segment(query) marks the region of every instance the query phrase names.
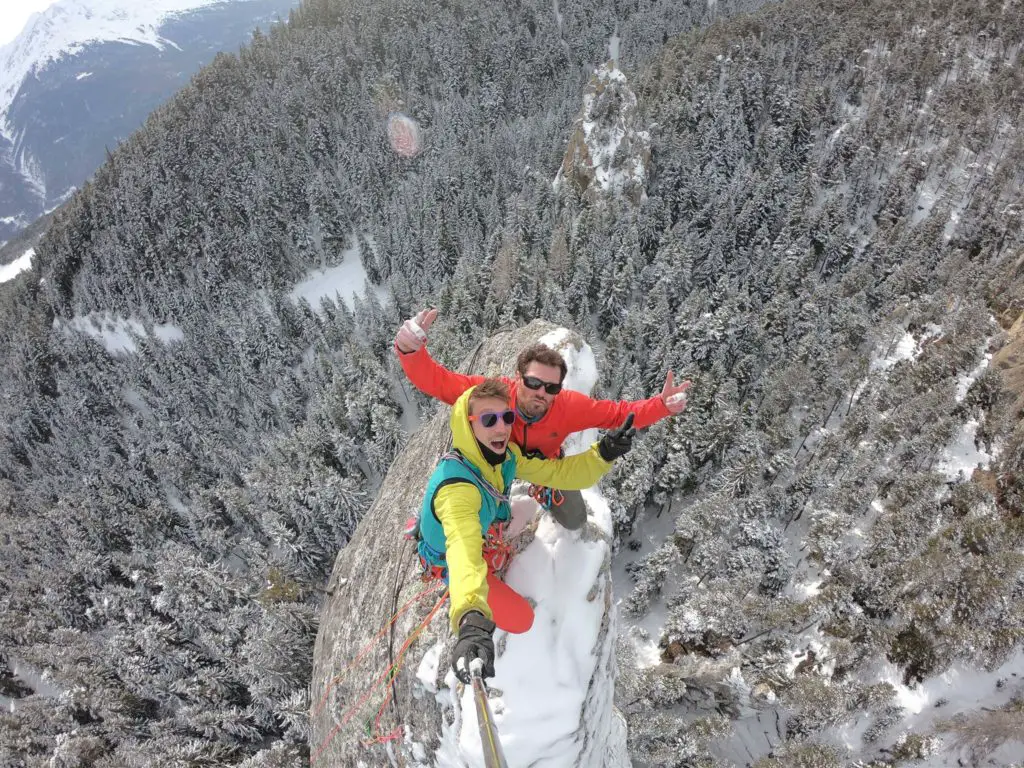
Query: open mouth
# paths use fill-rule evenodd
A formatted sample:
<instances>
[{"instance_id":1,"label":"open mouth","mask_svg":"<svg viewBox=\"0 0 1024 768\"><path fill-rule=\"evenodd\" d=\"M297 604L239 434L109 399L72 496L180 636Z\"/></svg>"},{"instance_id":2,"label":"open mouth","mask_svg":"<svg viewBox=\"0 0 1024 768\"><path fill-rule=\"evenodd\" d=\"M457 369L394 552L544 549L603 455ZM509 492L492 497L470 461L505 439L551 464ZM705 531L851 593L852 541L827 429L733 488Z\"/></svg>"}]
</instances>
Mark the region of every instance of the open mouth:
<instances>
[{"instance_id":1,"label":"open mouth","mask_svg":"<svg viewBox=\"0 0 1024 768\"><path fill-rule=\"evenodd\" d=\"M506 439L490 440L489 445L492 451L499 452L503 451L506 445L507 441Z\"/></svg>"}]
</instances>

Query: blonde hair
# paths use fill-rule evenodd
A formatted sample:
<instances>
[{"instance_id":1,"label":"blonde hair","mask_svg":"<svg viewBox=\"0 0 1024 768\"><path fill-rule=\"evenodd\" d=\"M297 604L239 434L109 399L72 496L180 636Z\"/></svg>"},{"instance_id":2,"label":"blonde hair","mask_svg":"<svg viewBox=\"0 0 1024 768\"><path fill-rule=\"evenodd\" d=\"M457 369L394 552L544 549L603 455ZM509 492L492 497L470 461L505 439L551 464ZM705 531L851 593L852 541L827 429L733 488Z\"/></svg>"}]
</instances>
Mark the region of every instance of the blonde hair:
<instances>
[{"instance_id":1,"label":"blonde hair","mask_svg":"<svg viewBox=\"0 0 1024 768\"><path fill-rule=\"evenodd\" d=\"M489 398L493 398L503 400L506 404L510 403L511 397L508 385L502 380L495 378L488 378L474 387L470 394L468 401L469 410L472 411L472 405L474 401Z\"/></svg>"}]
</instances>

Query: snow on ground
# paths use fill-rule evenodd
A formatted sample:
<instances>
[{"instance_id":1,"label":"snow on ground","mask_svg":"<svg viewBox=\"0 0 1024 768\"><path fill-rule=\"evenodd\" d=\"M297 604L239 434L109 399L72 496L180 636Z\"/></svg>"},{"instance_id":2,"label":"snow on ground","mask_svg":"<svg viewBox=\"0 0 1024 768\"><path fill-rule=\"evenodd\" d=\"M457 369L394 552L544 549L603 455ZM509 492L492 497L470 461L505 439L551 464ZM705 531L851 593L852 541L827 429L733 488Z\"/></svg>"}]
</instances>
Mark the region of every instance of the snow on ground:
<instances>
[{"instance_id":1,"label":"snow on ground","mask_svg":"<svg viewBox=\"0 0 1024 768\"><path fill-rule=\"evenodd\" d=\"M987 469L994 456L975 444L979 422L975 419L968 419L960 428L952 443L944 448L935 469L943 474L951 481L968 480L976 468ZM989 365L992 355L986 352L977 367L969 373L961 375L957 383L956 402L962 402L971 386Z\"/></svg>"},{"instance_id":2,"label":"snow on ground","mask_svg":"<svg viewBox=\"0 0 1024 768\"><path fill-rule=\"evenodd\" d=\"M571 344L569 331L561 327L540 338L539 342L561 353L567 364L567 372L562 385L567 389L590 394L597 379L598 373L595 355L589 345L584 344L578 349ZM599 429L590 429L571 434L563 444L565 455L573 455L584 451L599 439Z\"/></svg>"},{"instance_id":3,"label":"snow on ground","mask_svg":"<svg viewBox=\"0 0 1024 768\"><path fill-rule=\"evenodd\" d=\"M14 657L9 657L10 668L14 677L33 691L33 695L48 697L58 697L64 692L55 685L38 670ZM18 707L18 699L13 699L6 696L0 695L0 707L12 712Z\"/></svg>"},{"instance_id":4,"label":"snow on ground","mask_svg":"<svg viewBox=\"0 0 1024 768\"><path fill-rule=\"evenodd\" d=\"M627 566L642 560L661 547L675 530L675 522L683 507L677 503L671 509L659 513L649 508L643 510L637 515L630 540L637 548L622 547L616 555L612 569L616 606L621 611L623 604L633 592L635 583L627 571ZM651 603L650 607L642 616L622 619L620 635L632 647L634 665L640 669L655 666L661 663L661 650L658 645L666 619L666 609L663 598L656 598Z\"/></svg>"},{"instance_id":5,"label":"snow on ground","mask_svg":"<svg viewBox=\"0 0 1024 768\"><path fill-rule=\"evenodd\" d=\"M46 200L46 181L41 162L25 148L21 145L15 152L12 158L15 169L32 193L40 200Z\"/></svg>"},{"instance_id":6,"label":"snow on ground","mask_svg":"<svg viewBox=\"0 0 1024 768\"><path fill-rule=\"evenodd\" d=\"M75 194L78 190L77 186L73 185L69 187L54 200L52 205L44 210L44 214L49 214L61 206Z\"/></svg>"},{"instance_id":7,"label":"snow on ground","mask_svg":"<svg viewBox=\"0 0 1024 768\"><path fill-rule=\"evenodd\" d=\"M12 216L6 216L0 217L0 223L5 224L13 224L22 227L26 226L29 222L23 214Z\"/></svg>"},{"instance_id":8,"label":"snow on ground","mask_svg":"<svg viewBox=\"0 0 1024 768\"><path fill-rule=\"evenodd\" d=\"M31 248L10 264L4 265L0 265L0 283L11 280L22 272L31 268L31 262L34 255L34 249Z\"/></svg>"},{"instance_id":9,"label":"snow on ground","mask_svg":"<svg viewBox=\"0 0 1024 768\"><path fill-rule=\"evenodd\" d=\"M610 556L610 541L562 529L530 499L521 496L516 502L531 504L540 518L534 539L512 562L505 581L535 603L535 621L529 632L513 636L498 630L494 639L499 652L495 677L489 681L491 706L509 767L559 768L579 764L626 768L625 731L612 708L614 624L603 638L600 631L605 614L607 577L602 574ZM448 688L436 694L454 708L455 722L444 724L441 744L433 757L436 768L460 768L483 765L482 749L471 688L457 693L455 676L449 669L445 678ZM573 377L566 380L572 389L589 392L597 379L592 350L585 344L578 350L570 345L561 349ZM584 492L593 523L610 536L612 514L597 489ZM419 678L430 678L440 662L438 646L427 649L418 669ZM567 341L568 333L561 330L542 339L555 346Z\"/></svg>"},{"instance_id":10,"label":"snow on ground","mask_svg":"<svg viewBox=\"0 0 1024 768\"><path fill-rule=\"evenodd\" d=\"M68 324L54 319L54 328L69 328L86 334L100 340L110 353L131 353L137 350L133 335L147 336L146 327L138 320L113 315L108 312L92 312L87 315L75 316ZM180 328L171 324L154 324L153 335L163 343L182 341L185 335Z\"/></svg>"},{"instance_id":11,"label":"snow on ground","mask_svg":"<svg viewBox=\"0 0 1024 768\"><path fill-rule=\"evenodd\" d=\"M894 745L902 735L911 733L926 736L934 733L941 722L951 720L956 714L969 715L1001 708L1015 698L1024 696L1024 650L1018 649L1006 662L991 672L973 668L962 662L958 662L945 671L911 687L904 684L899 668L884 659L862 676L866 681L890 684L896 693L894 703L904 709L905 717L885 741ZM835 731L838 742L857 752L862 749L860 736L871 720L862 715ZM958 762L955 746L948 737L943 737L943 746L932 757L917 765L927 768L973 764L968 762ZM1018 756L1024 752L1024 733L1015 747ZM1008 765L1007 761L996 761L991 765ZM877 747L885 747L886 743L879 743Z\"/></svg>"},{"instance_id":12,"label":"snow on ground","mask_svg":"<svg viewBox=\"0 0 1024 768\"><path fill-rule=\"evenodd\" d=\"M941 190L937 180L930 178L921 183L918 190L918 195L913 208L913 212L911 216L911 224L916 225L928 218L935 204L941 196Z\"/></svg>"},{"instance_id":13,"label":"snow on ground","mask_svg":"<svg viewBox=\"0 0 1024 768\"><path fill-rule=\"evenodd\" d=\"M969 480L976 468L986 469L989 465L993 456L975 444L977 430L979 423L976 419L971 419L962 425L952 443L944 448L940 459L936 462L935 470L945 475L948 481Z\"/></svg>"},{"instance_id":14,"label":"snow on ground","mask_svg":"<svg viewBox=\"0 0 1024 768\"><path fill-rule=\"evenodd\" d=\"M943 329L939 326L928 322L924 327L919 339L908 331L904 331L899 335L892 338L885 349L875 349L870 356L868 374L855 388L848 400L844 397L830 415L826 423L813 429L804 437L804 414L808 410L806 405L796 405L791 410L791 417L797 423L799 435L790 447L794 457L813 455L816 444L839 428L845 417L848 407L856 403L873 378L886 373L901 361L915 360L920 356L926 343L943 335Z\"/></svg>"},{"instance_id":15,"label":"snow on ground","mask_svg":"<svg viewBox=\"0 0 1024 768\"><path fill-rule=\"evenodd\" d=\"M431 693L436 693L436 687L434 682L436 679L438 669L441 662L441 655L445 644L443 640L438 640L423 656L417 669L417 677L427 691Z\"/></svg>"},{"instance_id":16,"label":"snow on ground","mask_svg":"<svg viewBox=\"0 0 1024 768\"><path fill-rule=\"evenodd\" d=\"M293 301L306 300L314 311L319 311L321 299L325 297L332 299L339 297L351 311L354 307L354 297L365 295L366 286L370 286L375 292L379 300L383 301L387 292L382 288L373 286L369 282L359 254L359 246L353 245L342 254L341 264L310 272L303 280L296 284L290 294ZM373 247L372 239L369 244Z\"/></svg>"},{"instance_id":17,"label":"snow on ground","mask_svg":"<svg viewBox=\"0 0 1024 768\"><path fill-rule=\"evenodd\" d=\"M986 339L982 360L979 363L972 371L959 377L955 398L957 403L962 402L971 386L981 375L989 365L993 355L984 351L988 346L990 340Z\"/></svg>"},{"instance_id":18,"label":"snow on ground","mask_svg":"<svg viewBox=\"0 0 1024 768\"><path fill-rule=\"evenodd\" d=\"M572 50L563 36L563 17L561 13L558 0L552 0L553 4L553 11L558 31L559 41L565 52L571 56Z\"/></svg>"},{"instance_id":19,"label":"snow on ground","mask_svg":"<svg viewBox=\"0 0 1024 768\"><path fill-rule=\"evenodd\" d=\"M618 32L619 32L617 22L614 30L608 41L608 48L609 58L616 66L618 65L620 44L621 41Z\"/></svg>"},{"instance_id":20,"label":"snow on ground","mask_svg":"<svg viewBox=\"0 0 1024 768\"><path fill-rule=\"evenodd\" d=\"M1019 651L995 672L972 669L962 662L914 687L903 685L900 669L883 658L862 676L866 682L891 684L896 692L895 703L906 711L905 719L875 746L882 748L892 747L903 736L910 733L926 736L933 732L937 723L959 713L968 713L1001 707L1015 696L1024 695L1024 651ZM942 453L935 467L951 481L967 480L977 466L987 467L993 456L974 445L978 422L970 418ZM942 328L929 323L920 341L914 341L908 332L892 345L885 355L872 358L871 370L886 371L898 361L917 358L926 339L942 336ZM859 714L835 731L836 743L860 755L864 749L862 737L874 718L865 714ZM883 503L876 498L870 505L870 512L844 539L843 544L851 558L866 540L863 531L870 530L875 518L884 511ZM958 377L955 401L961 402L972 385L989 365L992 355L985 352L991 340L987 339L982 347L982 360L973 370ZM923 763L926 768L971 763L958 761L957 751L948 744ZM812 580L816 572L809 570L803 574L803 584L797 585L796 575L790 591L795 596L802 592L816 593L821 583L821 578ZM819 662L828 651L826 644L815 649ZM815 575L825 578L828 571L821 571ZM996 761L994 765L1008 764Z\"/></svg>"},{"instance_id":21,"label":"snow on ground","mask_svg":"<svg viewBox=\"0 0 1024 768\"><path fill-rule=\"evenodd\" d=\"M621 553L612 566L613 590L617 610L633 590L633 582L625 570L626 563L648 554L659 546L674 528L674 514L667 514L648 520L645 512L638 517L636 537L648 545L636 553ZM569 389L589 393L598 375L596 359L589 345L585 345L579 350L567 350L569 331L558 329L541 338L540 342L563 353L568 368L564 384ZM648 613L636 625L630 624L627 634L634 646L635 659L647 667L661 662L657 643L664 621L664 610L659 608ZM583 451L600 438L600 431L595 428L571 434L564 444L566 455L572 455ZM593 497L588 497L592 520L600 518L602 527L610 538L612 531L611 512L602 496L595 493ZM638 626L641 632L633 631Z\"/></svg>"},{"instance_id":22,"label":"snow on ground","mask_svg":"<svg viewBox=\"0 0 1024 768\"><path fill-rule=\"evenodd\" d=\"M553 0L553 10L556 23L561 33L563 18L559 8L558 0Z\"/></svg>"},{"instance_id":23,"label":"snow on ground","mask_svg":"<svg viewBox=\"0 0 1024 768\"><path fill-rule=\"evenodd\" d=\"M872 357L869 367L871 371L882 370L888 370L900 361L916 359L922 352L923 344L929 339L941 336L942 332L941 327L929 324L925 327L925 332L920 339L916 339L909 331L905 331L899 339L894 339L888 348L880 355L876 352Z\"/></svg>"},{"instance_id":24,"label":"snow on ground","mask_svg":"<svg viewBox=\"0 0 1024 768\"><path fill-rule=\"evenodd\" d=\"M599 659L595 653L604 607L603 601L586 599L596 584L609 549L605 542L584 542L546 516L540 522L534 542L515 558L506 581L522 594L537 601L535 623L529 632L518 636L508 636L505 651L496 661L496 676L489 684L502 694L491 702L503 746L511 765L537 765L562 766L574 764L582 745L577 741L585 699ZM458 737L459 752L473 765L482 764L482 751L471 691L466 689L461 696L463 727ZM448 683L454 685L454 675L449 670ZM438 761L439 766L454 765Z\"/></svg>"},{"instance_id":25,"label":"snow on ground","mask_svg":"<svg viewBox=\"0 0 1024 768\"><path fill-rule=\"evenodd\" d=\"M1013 658L993 673L971 669L963 662L913 688L903 685L899 669L883 659L861 676L868 683L890 683L896 691L895 703L907 711L906 717L872 746L865 745L861 739L876 717L860 712L831 732L834 744L850 749L853 756L860 756L875 748L891 749L905 734L931 735L940 720L949 720L953 715L1001 707L1015 695L1024 695L1024 651L1019 650ZM785 593L791 599L801 601L813 598L829 580L829 571L803 557L810 525L830 510L810 507L786 529L790 555L797 566ZM719 755L739 765L750 763L757 754L766 754L781 739L776 712L768 709L734 721L731 736L722 743ZM951 480L968 479L976 465L987 466L992 456L973 445L978 422L970 419L944 450L936 468ZM943 336L943 328L929 323L918 340L909 332L894 337L888 347L872 356L869 377L883 376L900 361L917 359L927 340ZM786 671L791 676L809 648L815 652L818 673L829 674L834 662L830 657L829 640L815 625L794 641ZM840 543L851 559L867 544L866 532L871 530L876 518L885 511L882 500L874 499L856 527L849 530ZM988 366L992 356L984 352L990 344L987 338L982 348L982 361L970 372L959 376L955 400L960 403L973 383ZM927 768L974 764L948 743L923 765ZM840 413L807 441L808 451L813 451L813 443L842 424ZM866 378L854 391L854 401L869 382ZM872 446L863 442L858 450L872 450ZM996 757L992 765L1009 765Z\"/></svg>"}]
</instances>

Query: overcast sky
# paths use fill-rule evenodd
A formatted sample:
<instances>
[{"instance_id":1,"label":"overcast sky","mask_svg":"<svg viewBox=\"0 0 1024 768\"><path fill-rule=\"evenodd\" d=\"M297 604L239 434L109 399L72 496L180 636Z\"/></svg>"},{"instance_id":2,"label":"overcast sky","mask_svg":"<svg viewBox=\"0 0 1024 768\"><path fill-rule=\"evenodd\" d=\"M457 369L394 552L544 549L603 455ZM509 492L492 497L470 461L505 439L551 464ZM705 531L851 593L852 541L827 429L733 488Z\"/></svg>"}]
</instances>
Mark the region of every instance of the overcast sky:
<instances>
[{"instance_id":1,"label":"overcast sky","mask_svg":"<svg viewBox=\"0 0 1024 768\"><path fill-rule=\"evenodd\" d=\"M31 14L45 9L53 4L54 0L0 0L0 46L7 44L19 34Z\"/></svg>"}]
</instances>

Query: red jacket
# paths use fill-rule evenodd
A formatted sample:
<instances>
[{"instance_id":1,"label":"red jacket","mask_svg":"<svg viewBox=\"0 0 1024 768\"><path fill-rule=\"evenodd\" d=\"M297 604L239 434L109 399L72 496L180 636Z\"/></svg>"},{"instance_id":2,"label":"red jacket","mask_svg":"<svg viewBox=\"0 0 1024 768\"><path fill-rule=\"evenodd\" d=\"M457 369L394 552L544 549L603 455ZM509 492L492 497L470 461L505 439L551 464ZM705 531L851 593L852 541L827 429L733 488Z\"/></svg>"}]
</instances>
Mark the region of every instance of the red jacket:
<instances>
[{"instance_id":1,"label":"red jacket","mask_svg":"<svg viewBox=\"0 0 1024 768\"><path fill-rule=\"evenodd\" d=\"M628 414L633 412L635 428L644 428L671 414L659 396L637 401L596 400L575 391L563 389L554 399L548 411L536 422L528 424L518 417L513 426L511 440L525 452L539 451L549 458L558 458L564 439L572 433L590 428L612 429L621 426ZM396 346L395 351L405 373L414 386L430 396L452 405L464 391L484 380L483 376L462 374L450 371L436 362L424 346L415 352L403 354ZM516 381L507 377L500 378L510 386L514 408L516 394Z\"/></svg>"}]
</instances>

